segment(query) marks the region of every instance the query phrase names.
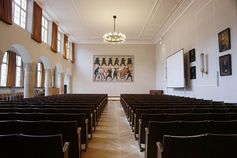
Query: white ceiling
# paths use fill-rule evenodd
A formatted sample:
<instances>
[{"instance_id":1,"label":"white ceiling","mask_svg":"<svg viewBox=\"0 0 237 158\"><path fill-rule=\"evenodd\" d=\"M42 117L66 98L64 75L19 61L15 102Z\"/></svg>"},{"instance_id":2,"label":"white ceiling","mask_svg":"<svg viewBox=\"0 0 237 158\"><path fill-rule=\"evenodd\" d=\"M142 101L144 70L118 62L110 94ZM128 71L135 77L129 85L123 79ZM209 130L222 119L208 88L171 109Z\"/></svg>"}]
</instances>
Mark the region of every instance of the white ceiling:
<instances>
[{"instance_id":1,"label":"white ceiling","mask_svg":"<svg viewBox=\"0 0 237 158\"><path fill-rule=\"evenodd\" d=\"M105 33L113 31L113 15L117 15L116 24L116 31L126 34L127 38L126 43L156 43L162 36L165 27L170 26L175 19L180 15L191 2L193 0L37 0L40 4L45 12L55 21L66 34L69 34L72 40L77 43L103 43L102 37Z\"/></svg>"}]
</instances>

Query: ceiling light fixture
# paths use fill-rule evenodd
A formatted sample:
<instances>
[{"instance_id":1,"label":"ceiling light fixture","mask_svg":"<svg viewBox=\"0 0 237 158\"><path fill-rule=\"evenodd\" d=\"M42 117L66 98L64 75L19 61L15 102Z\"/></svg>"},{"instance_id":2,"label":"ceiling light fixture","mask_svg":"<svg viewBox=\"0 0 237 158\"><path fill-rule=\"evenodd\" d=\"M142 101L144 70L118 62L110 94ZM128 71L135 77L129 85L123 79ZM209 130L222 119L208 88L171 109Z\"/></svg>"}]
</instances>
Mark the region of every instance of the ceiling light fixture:
<instances>
[{"instance_id":1,"label":"ceiling light fixture","mask_svg":"<svg viewBox=\"0 0 237 158\"><path fill-rule=\"evenodd\" d=\"M114 22L114 31L112 34L111 32L107 33L103 36L104 41L107 42L114 43L112 44L119 43L117 44L125 42L126 37L125 34L119 33L116 32L115 25L116 15L113 16Z\"/></svg>"}]
</instances>

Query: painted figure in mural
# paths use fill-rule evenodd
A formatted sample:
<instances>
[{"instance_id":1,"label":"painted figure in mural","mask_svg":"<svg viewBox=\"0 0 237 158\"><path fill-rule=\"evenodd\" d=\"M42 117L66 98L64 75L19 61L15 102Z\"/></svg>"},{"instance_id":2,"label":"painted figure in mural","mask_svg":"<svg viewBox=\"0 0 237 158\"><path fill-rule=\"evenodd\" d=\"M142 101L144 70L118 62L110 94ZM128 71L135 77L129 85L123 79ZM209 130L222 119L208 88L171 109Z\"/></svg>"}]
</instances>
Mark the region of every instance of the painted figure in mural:
<instances>
[{"instance_id":1,"label":"painted figure in mural","mask_svg":"<svg viewBox=\"0 0 237 158\"><path fill-rule=\"evenodd\" d=\"M127 72L127 76L126 80L128 80L130 77L132 82L133 80L133 78L130 70L128 69L130 68L126 68Z\"/></svg>"},{"instance_id":2,"label":"painted figure in mural","mask_svg":"<svg viewBox=\"0 0 237 158\"><path fill-rule=\"evenodd\" d=\"M127 63L127 65L132 64L133 64L132 61L132 59L130 58L128 58Z\"/></svg>"},{"instance_id":3,"label":"painted figure in mural","mask_svg":"<svg viewBox=\"0 0 237 158\"><path fill-rule=\"evenodd\" d=\"M103 65L107 66L106 60L103 56L102 60L102 64L100 65L105 66Z\"/></svg>"},{"instance_id":4,"label":"painted figure in mural","mask_svg":"<svg viewBox=\"0 0 237 158\"><path fill-rule=\"evenodd\" d=\"M97 56L94 62L94 65L98 64L96 65L100 66L100 61L98 57Z\"/></svg>"},{"instance_id":5,"label":"painted figure in mural","mask_svg":"<svg viewBox=\"0 0 237 158\"><path fill-rule=\"evenodd\" d=\"M106 78L106 82L108 79L109 78L113 79L112 78L112 71L111 66L108 70L108 74Z\"/></svg>"},{"instance_id":6,"label":"painted figure in mural","mask_svg":"<svg viewBox=\"0 0 237 158\"><path fill-rule=\"evenodd\" d=\"M109 58L108 65L109 66L113 66L112 62L112 58Z\"/></svg>"},{"instance_id":7,"label":"painted figure in mural","mask_svg":"<svg viewBox=\"0 0 237 158\"><path fill-rule=\"evenodd\" d=\"M115 58L114 66L117 66L115 65L119 66L119 59L117 58Z\"/></svg>"},{"instance_id":8,"label":"painted figure in mural","mask_svg":"<svg viewBox=\"0 0 237 158\"><path fill-rule=\"evenodd\" d=\"M98 76L98 80L99 80L103 81L105 78L104 74L102 73L104 72L102 66L100 66L98 72L99 72Z\"/></svg>"},{"instance_id":9,"label":"painted figure in mural","mask_svg":"<svg viewBox=\"0 0 237 158\"><path fill-rule=\"evenodd\" d=\"M99 65L94 71L94 79L95 81L97 77L99 72Z\"/></svg>"},{"instance_id":10,"label":"painted figure in mural","mask_svg":"<svg viewBox=\"0 0 237 158\"><path fill-rule=\"evenodd\" d=\"M126 74L127 76L127 71L125 67L124 68L120 70L120 78L125 80Z\"/></svg>"},{"instance_id":11,"label":"painted figure in mural","mask_svg":"<svg viewBox=\"0 0 237 158\"><path fill-rule=\"evenodd\" d=\"M107 79L108 73L108 68L109 67L105 66L103 68L103 74L105 81Z\"/></svg>"},{"instance_id":12,"label":"painted figure in mural","mask_svg":"<svg viewBox=\"0 0 237 158\"><path fill-rule=\"evenodd\" d=\"M113 76L112 80L116 79L117 81L118 79L118 69L116 68L114 68Z\"/></svg>"},{"instance_id":13,"label":"painted figure in mural","mask_svg":"<svg viewBox=\"0 0 237 158\"><path fill-rule=\"evenodd\" d=\"M121 65L126 66L125 63L125 59L123 57L121 60L120 66L123 66Z\"/></svg>"}]
</instances>

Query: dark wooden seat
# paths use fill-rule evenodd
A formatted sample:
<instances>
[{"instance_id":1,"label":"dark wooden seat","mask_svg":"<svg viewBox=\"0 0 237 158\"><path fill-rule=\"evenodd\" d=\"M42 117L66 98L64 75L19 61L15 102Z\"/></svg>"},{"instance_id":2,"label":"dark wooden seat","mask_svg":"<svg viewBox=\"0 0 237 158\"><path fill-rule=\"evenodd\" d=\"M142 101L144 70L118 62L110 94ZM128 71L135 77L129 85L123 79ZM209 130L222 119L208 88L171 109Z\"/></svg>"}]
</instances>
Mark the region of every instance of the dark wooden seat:
<instances>
[{"instance_id":1,"label":"dark wooden seat","mask_svg":"<svg viewBox=\"0 0 237 158\"><path fill-rule=\"evenodd\" d=\"M4 121L0 121L0 133L1 135L6 134L11 134L15 133L19 134L36 135L50 135L61 134L64 143L69 142L70 142L69 157L72 158L79 158L80 156L80 150L81 152L80 146L81 142L80 141L80 128L78 128L77 121L51 121L47 120L43 121L32 121L12 120L6 121L8 120Z\"/></svg>"},{"instance_id":2,"label":"dark wooden seat","mask_svg":"<svg viewBox=\"0 0 237 158\"><path fill-rule=\"evenodd\" d=\"M146 128L146 140L145 145L146 143L145 153L147 157L148 158L155 158L157 153L156 146L156 142L158 142L162 143L162 142L164 135L184 136L188 136L204 134L210 132L212 132L216 134L236 134L237 132L237 120L223 121L217 122L219 121L205 120L203 121L159 121L161 122L154 121L150 121L149 124L148 128Z\"/></svg>"},{"instance_id":3,"label":"dark wooden seat","mask_svg":"<svg viewBox=\"0 0 237 158\"><path fill-rule=\"evenodd\" d=\"M237 134L201 134L203 135L183 136L179 136L165 135L163 139L163 145L162 147L161 143L157 142L157 158L234 158L237 156L237 152L236 148L237 144Z\"/></svg>"},{"instance_id":4,"label":"dark wooden seat","mask_svg":"<svg viewBox=\"0 0 237 158\"><path fill-rule=\"evenodd\" d=\"M61 135L47 135L43 136L25 135L20 135L14 134L12 135L0 135L0 149L1 157L8 158L14 158L18 157L27 158L68 158L68 154L69 142L68 142L63 145L62 139Z\"/></svg>"},{"instance_id":5,"label":"dark wooden seat","mask_svg":"<svg viewBox=\"0 0 237 158\"><path fill-rule=\"evenodd\" d=\"M93 110L89 108L58 108L54 107L48 108L43 107L33 108L24 108L20 107L14 108L10 107L6 108L1 108L0 106L0 113L10 112L27 113L67 113L71 114L78 113L85 113L86 117L88 120L88 134L90 139L92 136L92 130L95 129L95 118L93 112Z\"/></svg>"},{"instance_id":6,"label":"dark wooden seat","mask_svg":"<svg viewBox=\"0 0 237 158\"><path fill-rule=\"evenodd\" d=\"M36 121L44 120L61 121L72 121L76 120L78 124L78 128L79 126L81 129L81 139L82 149L85 150L86 150L88 143L88 133L87 120L85 114L78 113L80 114L75 113L71 114L65 113L0 113L0 120L17 120Z\"/></svg>"},{"instance_id":7,"label":"dark wooden seat","mask_svg":"<svg viewBox=\"0 0 237 158\"><path fill-rule=\"evenodd\" d=\"M19 156L19 150L18 145L19 147L17 140L16 142L17 138L17 134L11 134L7 135L0 135L0 153L1 157L8 158L15 158Z\"/></svg>"},{"instance_id":8,"label":"dark wooden seat","mask_svg":"<svg viewBox=\"0 0 237 158\"><path fill-rule=\"evenodd\" d=\"M163 142L163 146L160 145L162 144L157 143L158 148L157 149L157 158L205 158L203 157L204 149L204 144L205 146L204 137L202 137L206 135L183 136L178 136L164 135Z\"/></svg>"}]
</instances>

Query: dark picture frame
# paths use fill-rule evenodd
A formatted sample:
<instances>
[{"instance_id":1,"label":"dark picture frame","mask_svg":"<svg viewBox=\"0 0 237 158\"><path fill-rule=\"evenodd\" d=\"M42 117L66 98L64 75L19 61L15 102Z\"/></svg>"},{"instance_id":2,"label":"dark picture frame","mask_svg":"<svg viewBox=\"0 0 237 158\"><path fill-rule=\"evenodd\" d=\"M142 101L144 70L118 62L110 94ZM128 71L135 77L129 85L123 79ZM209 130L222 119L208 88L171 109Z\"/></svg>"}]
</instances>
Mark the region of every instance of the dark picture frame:
<instances>
[{"instance_id":1,"label":"dark picture frame","mask_svg":"<svg viewBox=\"0 0 237 158\"><path fill-rule=\"evenodd\" d=\"M196 66L192 66L191 68L190 66L190 79L196 79Z\"/></svg>"},{"instance_id":2,"label":"dark picture frame","mask_svg":"<svg viewBox=\"0 0 237 158\"><path fill-rule=\"evenodd\" d=\"M223 52L227 50L231 49L231 43L230 32L230 28L228 28L218 33L218 38L219 48L219 52Z\"/></svg>"},{"instance_id":3,"label":"dark picture frame","mask_svg":"<svg viewBox=\"0 0 237 158\"><path fill-rule=\"evenodd\" d=\"M225 55L221 56L220 55L219 60L220 76L225 76L232 75L232 71L231 60L231 55L229 54Z\"/></svg>"},{"instance_id":4,"label":"dark picture frame","mask_svg":"<svg viewBox=\"0 0 237 158\"><path fill-rule=\"evenodd\" d=\"M195 55L195 49L193 49L189 51L189 61L190 63L195 61L196 60Z\"/></svg>"}]
</instances>

